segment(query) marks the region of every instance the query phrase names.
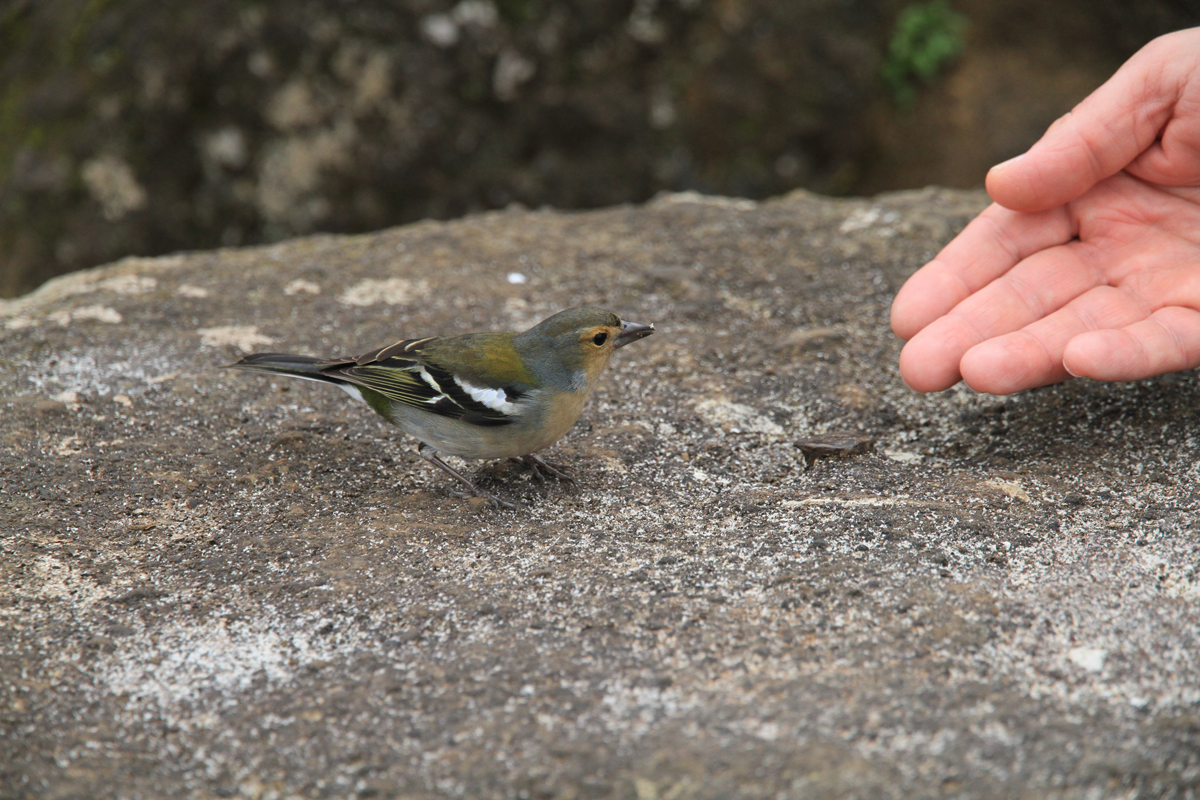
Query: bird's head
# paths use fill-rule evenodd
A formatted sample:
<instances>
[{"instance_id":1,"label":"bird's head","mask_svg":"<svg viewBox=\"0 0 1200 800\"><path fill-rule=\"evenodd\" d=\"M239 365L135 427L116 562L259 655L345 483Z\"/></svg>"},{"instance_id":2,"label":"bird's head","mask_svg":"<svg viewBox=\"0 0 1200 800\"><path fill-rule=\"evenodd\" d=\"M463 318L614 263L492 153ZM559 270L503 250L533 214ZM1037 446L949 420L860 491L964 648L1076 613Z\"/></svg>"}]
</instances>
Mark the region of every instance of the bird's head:
<instances>
[{"instance_id":1,"label":"bird's head","mask_svg":"<svg viewBox=\"0 0 1200 800\"><path fill-rule=\"evenodd\" d=\"M596 307L576 307L559 312L514 338L514 345L524 353L527 362L533 364L538 374L560 383L574 391L584 391L589 388L605 367L614 350L656 332L653 325L624 321L612 312Z\"/></svg>"}]
</instances>

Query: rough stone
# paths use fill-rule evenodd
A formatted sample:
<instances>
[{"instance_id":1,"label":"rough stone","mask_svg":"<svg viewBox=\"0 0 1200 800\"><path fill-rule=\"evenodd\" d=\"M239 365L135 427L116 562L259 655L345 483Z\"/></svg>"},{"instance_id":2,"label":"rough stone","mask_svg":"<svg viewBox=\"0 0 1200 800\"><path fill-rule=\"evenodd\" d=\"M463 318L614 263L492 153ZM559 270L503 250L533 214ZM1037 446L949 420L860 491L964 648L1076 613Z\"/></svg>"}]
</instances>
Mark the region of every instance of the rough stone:
<instances>
[{"instance_id":1,"label":"rough stone","mask_svg":"<svg viewBox=\"0 0 1200 800\"><path fill-rule=\"evenodd\" d=\"M1200 793L1200 525L1197 521L1200 383L1192 372L1121 386L1077 381L1001 399L958 389L920 397L901 384L886 312L897 286L984 205L983 195L933 190L845 202L800 193L760 204L685 195L587 213L504 211L350 237L318 236L262 247L127 261L60 279L0 310L0 796L16 798L307 797L794 798L1186 798ZM592 302L658 325L659 334L619 353L576 429L547 455L575 469L576 485L538 484L512 464L463 465L484 487L529 506L516 513L458 499L404 437L337 391L221 370L248 349L344 354L414 335L523 327L565 306ZM874 452L804 465L797 439L847 429L873 436Z\"/></svg>"},{"instance_id":2,"label":"rough stone","mask_svg":"<svg viewBox=\"0 0 1200 800\"><path fill-rule=\"evenodd\" d=\"M874 445L873 437L853 432L838 431L807 437L796 442L797 446L805 456L806 462L810 464L822 458L837 458L861 455L870 451Z\"/></svg>"}]
</instances>

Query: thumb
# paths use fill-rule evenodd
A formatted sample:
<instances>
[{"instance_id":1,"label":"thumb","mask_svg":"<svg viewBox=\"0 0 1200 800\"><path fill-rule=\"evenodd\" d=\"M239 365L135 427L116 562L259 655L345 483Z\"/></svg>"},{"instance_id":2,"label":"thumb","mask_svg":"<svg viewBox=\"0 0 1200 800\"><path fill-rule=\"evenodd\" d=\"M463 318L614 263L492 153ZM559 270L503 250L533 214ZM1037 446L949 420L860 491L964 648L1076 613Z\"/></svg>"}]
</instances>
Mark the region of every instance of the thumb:
<instances>
[{"instance_id":1,"label":"thumb","mask_svg":"<svg viewBox=\"0 0 1200 800\"><path fill-rule=\"evenodd\" d=\"M1182 84L1171 64L1181 44L1176 33L1156 39L1130 58L1112 77L1058 121L1026 153L990 169L986 181L987 190L996 203L1016 211L1031 212L1047 210L1076 199L1100 181L1122 170L1152 143L1171 116Z\"/></svg>"}]
</instances>

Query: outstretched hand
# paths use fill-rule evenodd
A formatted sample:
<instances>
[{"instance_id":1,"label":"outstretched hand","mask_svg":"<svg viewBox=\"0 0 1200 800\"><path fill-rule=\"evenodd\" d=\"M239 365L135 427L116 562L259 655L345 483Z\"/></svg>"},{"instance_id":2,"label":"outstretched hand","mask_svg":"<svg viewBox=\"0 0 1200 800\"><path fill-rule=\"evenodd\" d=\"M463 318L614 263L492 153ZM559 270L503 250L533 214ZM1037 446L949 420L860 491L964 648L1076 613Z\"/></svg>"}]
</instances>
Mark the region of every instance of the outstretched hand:
<instances>
[{"instance_id":1,"label":"outstretched hand","mask_svg":"<svg viewBox=\"0 0 1200 800\"><path fill-rule=\"evenodd\" d=\"M892 306L892 328L906 343L900 358L901 377L917 391L941 391L962 380L977 391L1006 394L1079 376L1108 381L1126 381L1200 366L1200 27L1159 37L1137 53L1109 80L1055 124L1027 153L991 169L985 183L994 202L902 287Z\"/></svg>"}]
</instances>

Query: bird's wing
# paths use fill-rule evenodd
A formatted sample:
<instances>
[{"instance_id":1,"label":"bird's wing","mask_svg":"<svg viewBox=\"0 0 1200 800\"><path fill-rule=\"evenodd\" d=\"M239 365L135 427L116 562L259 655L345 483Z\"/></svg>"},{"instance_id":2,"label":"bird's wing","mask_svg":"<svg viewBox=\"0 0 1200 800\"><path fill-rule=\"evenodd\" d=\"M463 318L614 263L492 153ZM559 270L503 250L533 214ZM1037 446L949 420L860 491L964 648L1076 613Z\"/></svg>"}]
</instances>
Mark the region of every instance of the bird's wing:
<instances>
[{"instance_id":1,"label":"bird's wing","mask_svg":"<svg viewBox=\"0 0 1200 800\"><path fill-rule=\"evenodd\" d=\"M316 365L321 372L374 391L393 401L425 411L481 426L498 426L514 422L521 412L517 402L522 394L513 387L495 388L474 386L433 361L421 351L436 338L426 338L401 341L354 358L334 359Z\"/></svg>"}]
</instances>

